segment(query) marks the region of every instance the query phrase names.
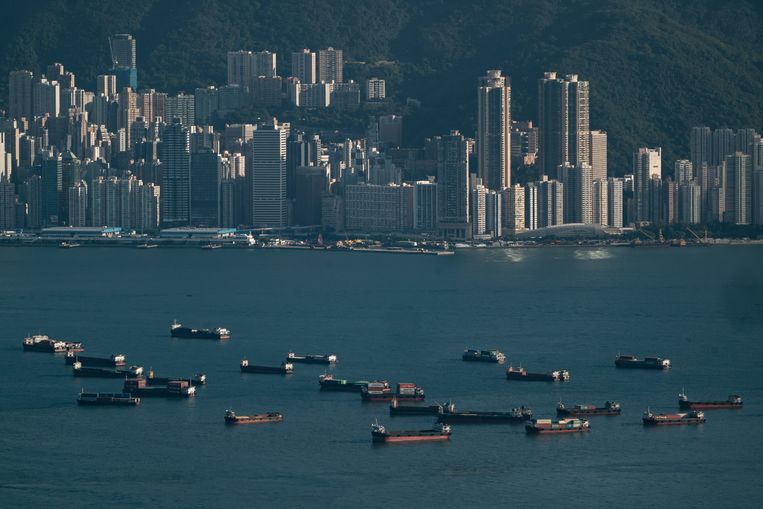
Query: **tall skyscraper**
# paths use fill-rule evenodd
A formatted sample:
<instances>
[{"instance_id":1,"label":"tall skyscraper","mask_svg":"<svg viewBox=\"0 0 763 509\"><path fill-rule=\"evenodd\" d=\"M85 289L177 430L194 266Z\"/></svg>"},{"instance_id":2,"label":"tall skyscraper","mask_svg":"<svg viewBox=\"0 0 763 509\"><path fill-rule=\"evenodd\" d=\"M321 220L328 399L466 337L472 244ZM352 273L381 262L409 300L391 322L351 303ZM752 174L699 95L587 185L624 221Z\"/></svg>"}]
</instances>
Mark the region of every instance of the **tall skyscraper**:
<instances>
[{"instance_id":1,"label":"tall skyscraper","mask_svg":"<svg viewBox=\"0 0 763 509\"><path fill-rule=\"evenodd\" d=\"M52 226L59 225L64 218L60 218L60 210L61 196L63 192L62 177L62 163L61 156L50 151L44 151L42 154L41 165L43 192L43 219L42 226Z\"/></svg>"},{"instance_id":2,"label":"tall skyscraper","mask_svg":"<svg viewBox=\"0 0 763 509\"><path fill-rule=\"evenodd\" d=\"M678 187L679 206L678 215L678 222L686 224L696 224L701 222L701 188L695 181L683 181Z\"/></svg>"},{"instance_id":3,"label":"tall skyscraper","mask_svg":"<svg viewBox=\"0 0 763 509\"><path fill-rule=\"evenodd\" d=\"M739 151L726 157L726 177L724 182L725 194L725 221L741 225L751 224L752 220L752 157Z\"/></svg>"},{"instance_id":4,"label":"tall skyscraper","mask_svg":"<svg viewBox=\"0 0 763 509\"><path fill-rule=\"evenodd\" d=\"M437 227L440 237L455 239L468 239L471 235L470 226L469 157L467 143L463 136L457 131L452 131L449 135L436 137L432 141L436 164L437 180Z\"/></svg>"},{"instance_id":5,"label":"tall skyscraper","mask_svg":"<svg viewBox=\"0 0 763 509\"><path fill-rule=\"evenodd\" d=\"M258 226L282 227L287 225L287 199L286 144L290 128L288 123L279 123L274 118L271 124L260 125L253 133L247 160L250 164L246 174L250 177L251 189L251 199L252 225Z\"/></svg>"},{"instance_id":6,"label":"tall skyscraper","mask_svg":"<svg viewBox=\"0 0 763 509\"><path fill-rule=\"evenodd\" d=\"M569 75L559 79L556 72L546 72L539 82L538 92L539 102L539 138L538 143L540 172L544 175L555 175L559 167L568 162L572 164L590 163L589 86L588 81L580 81L577 75Z\"/></svg>"},{"instance_id":7,"label":"tall skyscraper","mask_svg":"<svg viewBox=\"0 0 763 509\"><path fill-rule=\"evenodd\" d=\"M322 81L328 83L332 82L339 83L343 82L343 50L335 50L332 46L324 50L319 50L317 63L318 69L318 82Z\"/></svg>"},{"instance_id":8,"label":"tall skyscraper","mask_svg":"<svg viewBox=\"0 0 763 509\"><path fill-rule=\"evenodd\" d=\"M58 117L60 110L60 87L58 82L45 79L41 79L33 84L33 114L36 118L47 114L51 117Z\"/></svg>"},{"instance_id":9,"label":"tall skyscraper","mask_svg":"<svg viewBox=\"0 0 763 509\"><path fill-rule=\"evenodd\" d=\"M67 196L68 208L68 218L67 225L75 227L81 227L86 226L87 195L88 196L86 183L78 180L72 187L68 188Z\"/></svg>"},{"instance_id":10,"label":"tall skyscraper","mask_svg":"<svg viewBox=\"0 0 763 509\"><path fill-rule=\"evenodd\" d=\"M60 218L79 217L77 212L73 217L69 210L70 206L69 200L71 195L71 188L77 186L81 180L81 164L79 160L71 151L67 150L61 155L61 170L63 191L61 197L61 201ZM76 191L77 196L81 195L81 191Z\"/></svg>"},{"instance_id":11,"label":"tall skyscraper","mask_svg":"<svg viewBox=\"0 0 763 509\"><path fill-rule=\"evenodd\" d=\"M706 126L697 126L692 128L690 139L690 159L694 168L697 169L701 167L702 163L712 164L712 136L711 129Z\"/></svg>"},{"instance_id":12,"label":"tall skyscraper","mask_svg":"<svg viewBox=\"0 0 763 509\"><path fill-rule=\"evenodd\" d=\"M9 117L12 119L26 118L32 121L33 117L33 73L26 70L18 70L10 72L9 77Z\"/></svg>"},{"instance_id":13,"label":"tall skyscraper","mask_svg":"<svg viewBox=\"0 0 763 509\"><path fill-rule=\"evenodd\" d=\"M609 177L607 181L607 198L608 215L607 225L620 228L623 227L623 212L624 180L620 178Z\"/></svg>"},{"instance_id":14,"label":"tall skyscraper","mask_svg":"<svg viewBox=\"0 0 763 509\"><path fill-rule=\"evenodd\" d=\"M538 219L538 183L530 182L525 187L525 228L528 230L535 230L539 228Z\"/></svg>"},{"instance_id":15,"label":"tall skyscraper","mask_svg":"<svg viewBox=\"0 0 763 509\"><path fill-rule=\"evenodd\" d=\"M504 212L503 227L513 233L522 232L525 228L525 188L518 184L514 184L504 191L505 200L503 200L503 208Z\"/></svg>"},{"instance_id":16,"label":"tall skyscraper","mask_svg":"<svg viewBox=\"0 0 763 509\"><path fill-rule=\"evenodd\" d=\"M97 94L106 96L110 98L115 96L117 92L117 84L116 75L101 75L97 76L96 84L96 88Z\"/></svg>"},{"instance_id":17,"label":"tall skyscraper","mask_svg":"<svg viewBox=\"0 0 763 509\"><path fill-rule=\"evenodd\" d=\"M592 167L586 163L582 163L578 165L565 164L561 167L559 172L562 177L562 182L564 186L564 223L580 223L589 224L593 223L593 190Z\"/></svg>"},{"instance_id":18,"label":"tall skyscraper","mask_svg":"<svg viewBox=\"0 0 763 509\"><path fill-rule=\"evenodd\" d=\"M112 63L111 74L115 75L117 79L117 91L129 85L134 91L138 89L137 80L136 40L132 35L126 34L117 34L109 38L109 43Z\"/></svg>"},{"instance_id":19,"label":"tall skyscraper","mask_svg":"<svg viewBox=\"0 0 763 509\"><path fill-rule=\"evenodd\" d=\"M688 160L676 160L674 167L674 179L679 185L685 182L690 181L694 179L694 169L692 161Z\"/></svg>"},{"instance_id":20,"label":"tall skyscraper","mask_svg":"<svg viewBox=\"0 0 763 509\"><path fill-rule=\"evenodd\" d=\"M592 220L593 224L608 225L608 215L609 211L608 200L608 184L606 180L594 180L592 188L592 201L593 207Z\"/></svg>"},{"instance_id":21,"label":"tall skyscraper","mask_svg":"<svg viewBox=\"0 0 763 509\"><path fill-rule=\"evenodd\" d=\"M223 163L221 155L214 153L209 147L191 155L191 226L219 227L218 222L220 199L220 183Z\"/></svg>"},{"instance_id":22,"label":"tall skyscraper","mask_svg":"<svg viewBox=\"0 0 763 509\"><path fill-rule=\"evenodd\" d=\"M16 201L15 186L8 178L0 176L0 231L14 230L16 227Z\"/></svg>"},{"instance_id":23,"label":"tall skyscraper","mask_svg":"<svg viewBox=\"0 0 763 509\"><path fill-rule=\"evenodd\" d=\"M592 167L594 180L606 180L608 168L607 161L607 132L600 130L590 131L590 149L591 159L590 163Z\"/></svg>"},{"instance_id":24,"label":"tall skyscraper","mask_svg":"<svg viewBox=\"0 0 763 509\"><path fill-rule=\"evenodd\" d=\"M299 52L293 52L291 56L291 75L299 79L302 84L309 84L316 83L317 74L316 61L316 54L308 49L304 49Z\"/></svg>"},{"instance_id":25,"label":"tall skyscraper","mask_svg":"<svg viewBox=\"0 0 763 509\"><path fill-rule=\"evenodd\" d=\"M651 181L655 176L658 180L662 177L661 164L661 148L652 148L642 147L633 155L634 191L636 221L650 221L649 217L654 217L653 212L659 213L659 211L652 211L651 202L649 198Z\"/></svg>"},{"instance_id":26,"label":"tall skyscraper","mask_svg":"<svg viewBox=\"0 0 763 509\"><path fill-rule=\"evenodd\" d=\"M180 92L177 96L171 97L167 97L165 107L166 120L170 122L176 118L180 119L181 123L185 126L189 127L195 125L195 97L192 95L188 95Z\"/></svg>"},{"instance_id":27,"label":"tall skyscraper","mask_svg":"<svg viewBox=\"0 0 763 509\"><path fill-rule=\"evenodd\" d=\"M544 180L538 182L538 228L564 224L564 187L563 183L556 180L549 180L544 175Z\"/></svg>"},{"instance_id":28,"label":"tall skyscraper","mask_svg":"<svg viewBox=\"0 0 763 509\"><path fill-rule=\"evenodd\" d=\"M478 96L478 118L477 141L478 175L487 188L500 191L511 185L511 178L510 155L511 151L510 136L511 121L510 108L511 89L507 77L502 76L500 70L489 70L485 76L479 79Z\"/></svg>"},{"instance_id":29,"label":"tall skyscraper","mask_svg":"<svg viewBox=\"0 0 763 509\"><path fill-rule=\"evenodd\" d=\"M190 163L190 140L189 129L182 124L179 119L175 118L166 127L163 134L161 150L162 172L160 205L161 203L161 223L166 226L184 226L190 224L191 212L191 186Z\"/></svg>"}]
</instances>

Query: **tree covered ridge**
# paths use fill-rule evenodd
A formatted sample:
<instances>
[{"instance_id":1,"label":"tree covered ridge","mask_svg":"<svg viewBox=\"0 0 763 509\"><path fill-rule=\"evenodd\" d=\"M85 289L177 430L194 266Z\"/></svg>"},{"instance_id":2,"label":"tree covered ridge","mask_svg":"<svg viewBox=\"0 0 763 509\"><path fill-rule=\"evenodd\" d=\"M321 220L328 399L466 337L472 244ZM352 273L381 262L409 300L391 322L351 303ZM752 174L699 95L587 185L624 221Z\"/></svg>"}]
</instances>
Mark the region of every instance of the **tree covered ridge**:
<instances>
[{"instance_id":1,"label":"tree covered ridge","mask_svg":"<svg viewBox=\"0 0 763 509\"><path fill-rule=\"evenodd\" d=\"M175 91L226 82L226 51L233 49L270 49L279 53L280 73L288 75L288 52L305 47L316 49L331 45L344 50L347 60L367 62L367 66L347 65L347 75L359 78L378 73L390 81L388 88L401 103L411 97L421 101L421 108L409 114L406 129L409 143L456 128L471 136L475 132L475 80L489 68L501 68L511 77L513 118L532 119L536 117L537 81L544 71L575 72L591 82L591 126L609 131L611 169L617 174L629 170L632 149L640 145L662 145L667 165L674 158L688 155L688 131L693 124L761 128L763 85L763 7L753 0L644 1L612 0L477 0L469 2L446 0L289 0L285 1L205 0L60 1L44 0L6 7L7 16L0 20L0 39L3 49L2 74L19 67L42 71L49 62L59 61L77 74L79 85L94 89L95 76L109 68L108 34L124 32L137 36L140 86ZM0 101L7 101L7 80L0 80ZM370 66L377 61L394 61L394 65Z\"/></svg>"}]
</instances>

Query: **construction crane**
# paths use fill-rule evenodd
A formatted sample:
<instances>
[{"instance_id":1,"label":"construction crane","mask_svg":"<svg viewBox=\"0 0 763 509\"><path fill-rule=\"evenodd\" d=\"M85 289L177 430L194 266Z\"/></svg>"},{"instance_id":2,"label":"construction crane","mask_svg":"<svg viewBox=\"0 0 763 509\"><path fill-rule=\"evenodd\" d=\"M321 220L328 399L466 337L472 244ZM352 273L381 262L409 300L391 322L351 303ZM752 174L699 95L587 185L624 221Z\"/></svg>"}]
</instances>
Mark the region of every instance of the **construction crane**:
<instances>
[{"instance_id":1,"label":"construction crane","mask_svg":"<svg viewBox=\"0 0 763 509\"><path fill-rule=\"evenodd\" d=\"M688 232L690 232L696 239L700 244L708 244L707 229L705 229L704 234L704 239L702 238L689 227L687 226L686 228Z\"/></svg>"}]
</instances>

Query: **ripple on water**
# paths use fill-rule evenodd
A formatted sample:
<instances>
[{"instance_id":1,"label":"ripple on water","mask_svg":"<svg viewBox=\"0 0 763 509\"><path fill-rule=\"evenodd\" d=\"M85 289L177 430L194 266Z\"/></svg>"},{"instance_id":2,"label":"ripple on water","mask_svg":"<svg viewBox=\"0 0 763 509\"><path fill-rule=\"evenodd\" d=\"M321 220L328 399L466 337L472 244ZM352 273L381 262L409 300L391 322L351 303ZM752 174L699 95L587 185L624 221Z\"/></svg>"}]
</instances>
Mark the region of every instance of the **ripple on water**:
<instances>
[{"instance_id":1,"label":"ripple on water","mask_svg":"<svg viewBox=\"0 0 763 509\"><path fill-rule=\"evenodd\" d=\"M602 249L586 249L582 250L576 250L574 253L575 258L579 260L600 260L613 258L614 256L610 250Z\"/></svg>"}]
</instances>

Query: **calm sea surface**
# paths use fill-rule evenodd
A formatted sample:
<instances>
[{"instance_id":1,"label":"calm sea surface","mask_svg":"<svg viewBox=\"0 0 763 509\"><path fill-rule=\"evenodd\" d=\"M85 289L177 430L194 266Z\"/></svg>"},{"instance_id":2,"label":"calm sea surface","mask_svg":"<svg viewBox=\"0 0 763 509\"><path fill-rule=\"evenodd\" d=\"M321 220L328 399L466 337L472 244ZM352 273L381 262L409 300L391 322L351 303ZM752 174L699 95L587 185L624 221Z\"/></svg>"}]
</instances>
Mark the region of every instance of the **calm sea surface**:
<instances>
[{"instance_id":1,"label":"calm sea surface","mask_svg":"<svg viewBox=\"0 0 763 509\"><path fill-rule=\"evenodd\" d=\"M763 461L763 246L671 249L546 249L461 251L451 257L309 252L181 249L3 248L0 252L0 504L2 508L83 507L475 507L582 505L589 507L760 507ZM245 356L251 363L278 364L290 349L298 353L336 353L340 361L332 371L341 378L415 382L425 388L429 402L453 400L460 409L503 410L522 404L531 406L538 416L553 416L556 402L601 404L612 398L623 404L623 416L591 418L591 434L527 437L522 425L456 426L450 443L372 446L369 425L377 418L390 429L429 427L430 417L389 418L387 404L361 404L358 393L320 393L317 382L322 366L296 365L293 377L239 373L238 364ZM22 352L21 339L31 332L85 342L88 355L124 353L128 361L169 377L205 372L209 382L192 400L145 399L138 408L80 408L75 400L79 390L119 391L120 380L74 378L60 356ZM674 411L682 387L694 399L721 399L738 392L745 400L744 410L708 412L706 425L645 430L639 418L645 409ZM467 347L500 347L512 363L534 371L568 368L573 380L565 384L508 382L502 366L461 362L460 353ZM226 326L233 332L230 342L172 339L167 331L173 318L193 326ZM669 357L675 366L667 372L616 370L612 362L617 352ZM226 407L243 414L273 410L285 414L285 423L226 428L222 420Z\"/></svg>"}]
</instances>

